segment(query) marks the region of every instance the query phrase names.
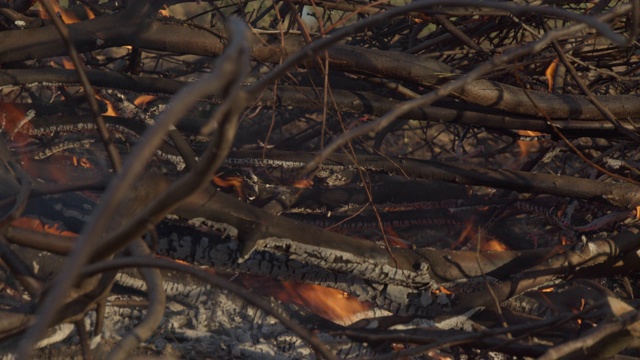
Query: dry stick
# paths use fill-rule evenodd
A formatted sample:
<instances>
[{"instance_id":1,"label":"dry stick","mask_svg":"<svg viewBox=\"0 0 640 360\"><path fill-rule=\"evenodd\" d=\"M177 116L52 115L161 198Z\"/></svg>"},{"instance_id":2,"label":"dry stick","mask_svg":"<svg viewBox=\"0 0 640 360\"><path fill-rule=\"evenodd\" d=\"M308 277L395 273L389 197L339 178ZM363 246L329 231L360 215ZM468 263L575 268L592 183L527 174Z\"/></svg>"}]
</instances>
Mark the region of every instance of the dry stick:
<instances>
[{"instance_id":1,"label":"dry stick","mask_svg":"<svg viewBox=\"0 0 640 360\"><path fill-rule=\"evenodd\" d=\"M409 12L422 10L437 6L449 7L456 6L468 6L485 8L493 8L507 11L515 15L528 15L532 13L564 17L581 23L567 28L563 31L558 31L556 38L584 29L590 26L596 29L617 45L623 46L627 43L623 37L616 33L602 21L624 14L629 11L630 6L625 5L614 8L610 13L597 18L582 15L556 8L548 7L515 6L508 3L467 1L469 0L451 0L447 1L421 0L402 7L394 8L386 12L337 30L329 36L313 42L294 54L259 81L250 86L247 91L250 96L256 96L268 86L283 76L294 66L310 56L330 46L339 42L344 38L367 28L384 22L396 16L404 15ZM496 66L491 66L487 72L491 70ZM405 113L408 109L399 114Z\"/></svg>"},{"instance_id":2,"label":"dry stick","mask_svg":"<svg viewBox=\"0 0 640 360\"><path fill-rule=\"evenodd\" d=\"M472 39L461 30L448 20L447 16L441 15L434 15L435 20L453 36L459 40L466 46L481 53L488 54L488 51L483 48L479 45L475 43Z\"/></svg>"},{"instance_id":3,"label":"dry stick","mask_svg":"<svg viewBox=\"0 0 640 360\"><path fill-rule=\"evenodd\" d=\"M69 30L56 14L48 0L41 0L40 3L45 9L55 26L68 49L72 61L84 91L86 99L93 114L96 122L97 129L113 167L117 173L121 167L121 160L120 155L114 144L113 139L108 130L105 122L101 114L95 93L84 70L84 66L82 61L73 42L69 39Z\"/></svg>"},{"instance_id":4,"label":"dry stick","mask_svg":"<svg viewBox=\"0 0 640 360\"><path fill-rule=\"evenodd\" d=\"M140 163L146 163L163 140L169 127L198 99L222 89L219 85L225 77L216 71L209 76L178 93L171 106L160 118L152 130L147 133L136 147L123 168L106 192L104 198L109 199L98 207L94 215L95 220L84 229L74 250L67 261L60 275L55 279L53 288L48 297L48 307L39 309L37 314L38 321L24 335L18 353L18 358L26 358L37 340L53 320L54 315L76 279L80 268L92 255L90 239L103 233L111 217L129 189L144 168ZM309 53L318 51L341 40L341 37L405 12L430 6L441 5L447 6L456 5L478 5L473 1L431 1L427 0L409 5L405 8L394 9L380 16L376 16L350 27L336 32L336 36L327 38L309 45L301 52L290 58L268 75L249 89L248 96L258 93L276 79L280 78L292 66L305 58ZM534 8L513 6L500 3L482 3L483 6L502 9L518 14L522 13L537 12L543 14L563 15L597 28L613 41L620 44L620 36L598 21L587 17L552 8L544 7ZM219 60L220 67L224 67L227 57L223 55ZM237 30L238 23L234 24L230 21L228 30ZM577 25L578 29L587 25ZM235 44L232 40L230 48Z\"/></svg>"},{"instance_id":5,"label":"dry stick","mask_svg":"<svg viewBox=\"0 0 640 360\"><path fill-rule=\"evenodd\" d=\"M74 322L74 325L78 334L82 355L83 360L91 360L93 359L91 351L90 338L87 332L85 325L84 319L81 319Z\"/></svg>"},{"instance_id":6,"label":"dry stick","mask_svg":"<svg viewBox=\"0 0 640 360\"><path fill-rule=\"evenodd\" d=\"M16 174L20 184L20 190L15 196L10 197L15 199L13 206L6 214L0 218L0 226L6 226L7 224L20 216L27 204L33 187L33 183L30 176L26 173L22 167L18 165L14 160L10 160L6 163L12 171ZM3 142L1 138L0 142Z\"/></svg>"},{"instance_id":7,"label":"dry stick","mask_svg":"<svg viewBox=\"0 0 640 360\"><path fill-rule=\"evenodd\" d=\"M623 338L623 334L629 336L637 336L636 331L629 329L635 326L640 322L640 312L634 311L617 317L616 322L601 324L595 329L586 335L574 340L568 341L550 349L542 356L537 360L550 360L562 358L574 358L570 355L579 356L585 356L589 357L589 353L585 353L585 348L588 350L594 350L594 346L598 344L602 345L608 338L615 342ZM590 354L592 356L597 354Z\"/></svg>"},{"instance_id":8,"label":"dry stick","mask_svg":"<svg viewBox=\"0 0 640 360\"><path fill-rule=\"evenodd\" d=\"M606 119L614 125L618 131L632 139L636 142L640 142L640 135L624 127L610 110L589 90L587 86L581 78L575 68L567 58L564 52L555 39L551 43L560 60L580 89L588 98L595 107L604 115ZM549 31L548 25L545 22L544 26L545 30Z\"/></svg>"},{"instance_id":9,"label":"dry stick","mask_svg":"<svg viewBox=\"0 0 640 360\"><path fill-rule=\"evenodd\" d=\"M0 257L11 273L27 291L31 297L33 299L40 295L44 289L44 285L36 276L28 265L19 257L9 245L4 236L0 235Z\"/></svg>"},{"instance_id":10,"label":"dry stick","mask_svg":"<svg viewBox=\"0 0 640 360\"><path fill-rule=\"evenodd\" d=\"M430 351L468 343L485 338L512 333L536 334L544 330L551 329L560 325L579 318L584 318L586 314L596 311L606 305L603 301L587 307L579 312L567 314L562 314L552 318L544 319L512 326L505 328L499 328L487 329L478 333L466 333L451 337L444 338L438 341L426 341L418 335L414 336L404 336L401 331L394 331L398 335L391 333L387 333L383 335L385 340L393 342L401 342L403 341L418 344L427 343L407 350L392 353L373 358L377 360L389 359L408 358ZM336 333L350 337L354 337L353 334L358 335L359 329L354 329ZM374 342L379 339L373 336L369 339L369 342ZM503 341L506 344L514 343L516 339ZM519 335L520 339L525 335ZM467 341L463 341L466 336Z\"/></svg>"},{"instance_id":11,"label":"dry stick","mask_svg":"<svg viewBox=\"0 0 640 360\"><path fill-rule=\"evenodd\" d=\"M421 120L439 118L444 122L458 121L464 124L476 124L480 126L496 128L514 128L549 132L549 128L544 120L533 117L514 117L482 113L469 110L467 104L461 102L456 110L437 107L421 107L405 114L403 118ZM86 70L90 82L99 86L155 94L174 94L190 83L170 79L139 77L95 70ZM30 86L41 83L78 84L75 70L57 69L0 69L0 87L8 85L21 86ZM333 89L339 108L346 112L367 112L378 117L397 105L401 101L386 98L369 92ZM306 87L295 87L280 85L276 89L272 87L271 92L280 94L278 101L260 95L257 104L263 104L308 108L317 98L316 91ZM596 119L582 120L580 113L570 120L554 120L566 133L570 131L575 132L582 130L597 131L599 135L604 135L602 131L613 132L615 128L609 121ZM377 78L368 78L367 81L381 84L409 98L420 96L399 86L394 82ZM218 103L223 100L214 97L210 101ZM624 101L635 101L638 97L631 97ZM631 125L622 123L628 129L633 129ZM109 122L109 116L104 119ZM514 87L507 91L514 91Z\"/></svg>"},{"instance_id":12,"label":"dry stick","mask_svg":"<svg viewBox=\"0 0 640 360\"><path fill-rule=\"evenodd\" d=\"M234 140L240 115L248 102L246 94L240 90L242 86L238 81L230 91L232 96L225 101L232 106L221 106L218 110L224 110L213 115L212 119L219 119L218 129L215 133L197 166L183 178L172 184L170 188L150 204L134 218L104 240L99 246L94 249L94 259L98 257L103 260L105 254L114 253L123 246L132 238L142 235L145 230L144 226L150 222L154 223L159 221L177 204L199 190L209 182L209 176L221 165L228 154ZM228 73L234 74L231 78L243 79L248 75L249 69L248 57L249 57L248 49L244 49L248 51L238 53L238 58L246 60L242 73L238 75L232 71ZM237 65L237 59L233 64Z\"/></svg>"},{"instance_id":13,"label":"dry stick","mask_svg":"<svg viewBox=\"0 0 640 360\"><path fill-rule=\"evenodd\" d=\"M340 135L300 171L302 175L308 174L331 154L350 140L356 137L361 136L373 131L378 131L386 127L396 119L411 110L421 106L426 106L462 88L471 82L480 78L496 68L504 65L522 56L539 52L552 41L580 30L587 28L587 24L579 24L555 30L545 34L540 40L533 42L500 56L493 57L470 72L417 99L410 100L372 122L361 126ZM611 12L597 18L599 22L620 15L621 7L617 7ZM602 22L598 27L602 28ZM422 2L412 4L422 4Z\"/></svg>"},{"instance_id":14,"label":"dry stick","mask_svg":"<svg viewBox=\"0 0 640 360\"><path fill-rule=\"evenodd\" d=\"M595 169L611 177L640 186L640 182L611 172L600 166L589 159L567 139L553 122L545 110L532 98L522 82L520 80L516 72L516 79L521 85L524 94L530 102L546 120L547 124L551 127L555 134L559 136L570 149L584 161ZM608 111L604 106L601 111L603 111L603 114ZM638 136L639 135L629 136L634 140ZM615 119L616 128L620 124ZM610 112L609 115L614 116ZM629 135L626 131L625 134ZM561 54L562 52L557 53Z\"/></svg>"},{"instance_id":15,"label":"dry stick","mask_svg":"<svg viewBox=\"0 0 640 360\"><path fill-rule=\"evenodd\" d=\"M13 201L13 205L4 216L0 217L0 227L5 227L10 222L20 216L27 204L28 200L33 188L33 182L30 176L25 172L23 168L16 163L9 149L3 136L0 136L0 161L6 165L10 170L14 172L14 177L16 177L20 185L19 191L14 195L5 200Z\"/></svg>"},{"instance_id":16,"label":"dry stick","mask_svg":"<svg viewBox=\"0 0 640 360\"><path fill-rule=\"evenodd\" d=\"M53 281L52 290L47 297L47 306L38 308L37 319L33 326L27 330L22 340L17 354L20 359L27 359L34 345L52 322L55 315L75 281L81 268L91 257L97 245L95 240L101 237L118 207L130 190L138 177L143 172L148 161L163 141L171 126L178 122L182 116L200 99L220 91L229 83L242 80L233 78L234 70L229 74L229 67L235 67L238 55L244 53L244 49L249 42L246 36L239 35L245 31L238 19L232 18L228 24L227 30L232 36L227 52L218 58L214 72L178 92L168 108L159 118L154 126L145 133L124 164L123 169L116 176L102 197L107 200L98 206L94 213L93 221L84 228L78 239L75 247L67 259L61 272Z\"/></svg>"},{"instance_id":17,"label":"dry stick","mask_svg":"<svg viewBox=\"0 0 640 360\"><path fill-rule=\"evenodd\" d=\"M187 273L214 287L224 289L235 294L248 303L268 313L311 345L316 352L327 359L336 359L335 355L330 352L326 345L308 330L286 316L281 309L276 309L268 303L259 297L243 288L230 282L219 276L194 267L193 266L167 260L136 256L137 257L120 258L93 264L87 266L83 269L82 276L89 276L113 269L121 269L127 267L147 267L162 268Z\"/></svg>"},{"instance_id":18,"label":"dry stick","mask_svg":"<svg viewBox=\"0 0 640 360\"><path fill-rule=\"evenodd\" d=\"M133 349L137 347L139 343L147 340L155 331L163 319L166 302L166 295L163 285L163 278L159 269L155 268L143 268L138 270L145 282L147 286L149 305L148 305L145 319L123 338L110 353L108 358L112 360L118 360L125 359ZM128 246L134 256L153 256L145 242L141 239L138 239Z\"/></svg>"}]
</instances>

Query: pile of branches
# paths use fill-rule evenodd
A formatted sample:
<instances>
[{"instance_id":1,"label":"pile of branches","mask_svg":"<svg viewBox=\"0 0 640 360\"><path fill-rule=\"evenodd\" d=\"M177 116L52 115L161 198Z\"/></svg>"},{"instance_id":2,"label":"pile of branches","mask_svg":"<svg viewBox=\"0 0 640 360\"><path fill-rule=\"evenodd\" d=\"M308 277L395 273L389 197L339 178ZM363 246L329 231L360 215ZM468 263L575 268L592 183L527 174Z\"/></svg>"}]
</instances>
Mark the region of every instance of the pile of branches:
<instances>
[{"instance_id":1,"label":"pile of branches","mask_svg":"<svg viewBox=\"0 0 640 360\"><path fill-rule=\"evenodd\" d=\"M74 8L55 10L50 2L14 1L0 1L0 86L2 90L2 231L0 238L3 278L0 337L7 344L17 337L16 356L28 358L49 327L63 323L75 324L85 358L92 352L84 318L94 309L97 315L93 336L99 334L105 305L125 268L134 268L148 294L144 317L111 348L110 358L124 358L154 334L163 320L167 298L165 270L187 273L215 288L225 289L276 318L324 358L345 356L281 310L221 274L215 275L197 266L332 286L385 311L386 317L320 329L386 357L439 353L482 357L488 352L548 359L569 356L604 357L631 350L640 319L634 305L640 229L633 226L640 201L636 123L640 115L637 91L639 7L622 1L580 2L415 1L409 4L353 1L217 2L195 4L196 16L183 15L184 1L78 1L78 22L62 21ZM19 218L71 193L96 194L74 237L50 235L17 226ZM168 237L159 230L177 217L194 226L204 237ZM58 162L69 152L85 152L93 155L91 171ZM131 102L141 93L159 97L145 111ZM72 178L55 183L51 171L60 167ZM490 240L502 243L505 251L481 251ZM430 328L415 324L416 318L429 320ZM105 115L107 104L116 108L117 115ZM72 69L58 66L67 55ZM361 238L368 224L372 238ZM401 234L392 237L389 225ZM220 190L231 183L230 194Z\"/></svg>"}]
</instances>

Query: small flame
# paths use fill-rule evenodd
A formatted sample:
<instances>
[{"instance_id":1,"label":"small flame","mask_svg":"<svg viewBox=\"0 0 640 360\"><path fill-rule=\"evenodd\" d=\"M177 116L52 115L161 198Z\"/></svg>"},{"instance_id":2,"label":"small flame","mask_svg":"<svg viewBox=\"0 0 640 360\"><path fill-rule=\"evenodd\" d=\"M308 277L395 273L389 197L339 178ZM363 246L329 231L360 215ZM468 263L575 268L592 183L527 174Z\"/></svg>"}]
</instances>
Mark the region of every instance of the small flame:
<instances>
[{"instance_id":1,"label":"small flame","mask_svg":"<svg viewBox=\"0 0 640 360\"><path fill-rule=\"evenodd\" d=\"M431 290L432 294L437 295L443 294L446 295L451 295L454 293L441 285L439 288Z\"/></svg>"},{"instance_id":2,"label":"small flame","mask_svg":"<svg viewBox=\"0 0 640 360\"><path fill-rule=\"evenodd\" d=\"M554 80L554 76L559 62L559 58L556 57L545 71L545 75L547 79L548 83L548 91L551 92L553 91Z\"/></svg>"},{"instance_id":3,"label":"small flame","mask_svg":"<svg viewBox=\"0 0 640 360\"><path fill-rule=\"evenodd\" d=\"M464 228L455 244L453 244L454 247L458 246L462 246L466 244L475 239L476 235L475 223L475 219L476 218L472 217L466 220L465 228Z\"/></svg>"},{"instance_id":4,"label":"small flame","mask_svg":"<svg viewBox=\"0 0 640 360\"><path fill-rule=\"evenodd\" d=\"M572 312L577 313L579 313L583 311L585 307L586 303L585 299L581 297L580 302L581 302L579 307L578 308L574 308L573 307ZM577 318L576 321L578 325L581 325L583 321L581 318Z\"/></svg>"},{"instance_id":5,"label":"small flame","mask_svg":"<svg viewBox=\"0 0 640 360\"><path fill-rule=\"evenodd\" d=\"M82 21L82 19L80 19L72 12L68 10L61 7L58 0L55 1L51 0L42 0L49 2L53 8L56 13L60 15L60 17L65 24L70 24ZM91 19L95 18L95 16L90 9L83 5L86 15L87 19ZM46 19L50 18L46 11L42 10L41 13L41 18Z\"/></svg>"},{"instance_id":6,"label":"small flame","mask_svg":"<svg viewBox=\"0 0 640 360\"><path fill-rule=\"evenodd\" d=\"M87 6L83 5L88 20L89 19L94 19L95 17L95 15Z\"/></svg>"},{"instance_id":7,"label":"small flame","mask_svg":"<svg viewBox=\"0 0 640 360\"><path fill-rule=\"evenodd\" d=\"M531 141L524 141L518 140L517 143L521 150L520 159L523 159L527 157L530 151L535 151L539 148L540 144L539 140ZM517 130L518 134L522 136L539 136L544 134L538 132L526 130Z\"/></svg>"},{"instance_id":8,"label":"small flame","mask_svg":"<svg viewBox=\"0 0 640 360\"><path fill-rule=\"evenodd\" d=\"M134 104L138 107L140 108L144 108L146 105L148 103L156 99L158 97L151 95L142 95L140 96L134 100Z\"/></svg>"},{"instance_id":9,"label":"small flame","mask_svg":"<svg viewBox=\"0 0 640 360\"><path fill-rule=\"evenodd\" d=\"M167 6L165 4L163 8L164 9L159 10L159 14L163 16L164 17L169 17L169 10Z\"/></svg>"},{"instance_id":10,"label":"small flame","mask_svg":"<svg viewBox=\"0 0 640 360\"><path fill-rule=\"evenodd\" d=\"M66 69L75 69L75 66L71 60L67 57L63 57L61 58L63 66Z\"/></svg>"},{"instance_id":11,"label":"small flame","mask_svg":"<svg viewBox=\"0 0 640 360\"><path fill-rule=\"evenodd\" d=\"M107 111L102 113L102 115L111 116L118 116L118 115L113 106L111 102L103 98L96 94L95 96L98 100L102 101L106 104L107 108Z\"/></svg>"},{"instance_id":12,"label":"small flame","mask_svg":"<svg viewBox=\"0 0 640 360\"><path fill-rule=\"evenodd\" d=\"M222 188L233 187L234 191L235 191L237 196L241 198L243 197L243 187L244 179L239 176L230 176L224 178L220 176L214 176L213 179L214 184Z\"/></svg>"},{"instance_id":13,"label":"small flame","mask_svg":"<svg viewBox=\"0 0 640 360\"><path fill-rule=\"evenodd\" d=\"M481 244L481 250L484 251L501 251L501 252L510 250L509 247L500 241L496 239L488 239L490 240L482 241Z\"/></svg>"}]
</instances>

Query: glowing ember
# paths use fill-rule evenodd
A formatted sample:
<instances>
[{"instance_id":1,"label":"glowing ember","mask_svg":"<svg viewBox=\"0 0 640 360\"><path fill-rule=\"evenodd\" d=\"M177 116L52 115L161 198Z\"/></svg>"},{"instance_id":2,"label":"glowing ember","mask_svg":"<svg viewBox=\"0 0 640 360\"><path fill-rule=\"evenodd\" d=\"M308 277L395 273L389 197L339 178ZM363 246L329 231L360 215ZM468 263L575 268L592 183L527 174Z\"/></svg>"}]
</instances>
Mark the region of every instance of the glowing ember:
<instances>
[{"instance_id":1,"label":"glowing ember","mask_svg":"<svg viewBox=\"0 0 640 360\"><path fill-rule=\"evenodd\" d=\"M27 120L29 120L24 111L10 103L0 103L0 131L4 132L10 136L14 142L21 142L26 140L26 134L24 139L17 138L16 135L27 132L32 128L32 124Z\"/></svg>"},{"instance_id":2,"label":"glowing ember","mask_svg":"<svg viewBox=\"0 0 640 360\"><path fill-rule=\"evenodd\" d=\"M313 186L313 181L310 179L302 179L298 180L293 183L293 187L298 188L311 188L312 184Z\"/></svg>"},{"instance_id":3,"label":"glowing ember","mask_svg":"<svg viewBox=\"0 0 640 360\"><path fill-rule=\"evenodd\" d=\"M44 224L39 220L34 218L25 217L14 220L12 223L13 226L25 229L57 235L72 237L78 236L77 234L72 232L60 229L58 224L54 223L53 225Z\"/></svg>"},{"instance_id":4,"label":"glowing ember","mask_svg":"<svg viewBox=\"0 0 640 360\"><path fill-rule=\"evenodd\" d=\"M77 167L78 166L80 166L86 168L93 168L93 166L88 159L84 158L84 157L79 159L75 156L73 156L72 159L73 165Z\"/></svg>"},{"instance_id":5,"label":"glowing ember","mask_svg":"<svg viewBox=\"0 0 640 360\"><path fill-rule=\"evenodd\" d=\"M71 60L67 57L62 57L61 60L62 58L63 67L66 69L75 69L75 66Z\"/></svg>"},{"instance_id":6,"label":"glowing ember","mask_svg":"<svg viewBox=\"0 0 640 360\"><path fill-rule=\"evenodd\" d=\"M134 100L134 104L138 107L140 108L144 108L146 104L156 99L158 97L151 95L142 95L140 96Z\"/></svg>"}]
</instances>

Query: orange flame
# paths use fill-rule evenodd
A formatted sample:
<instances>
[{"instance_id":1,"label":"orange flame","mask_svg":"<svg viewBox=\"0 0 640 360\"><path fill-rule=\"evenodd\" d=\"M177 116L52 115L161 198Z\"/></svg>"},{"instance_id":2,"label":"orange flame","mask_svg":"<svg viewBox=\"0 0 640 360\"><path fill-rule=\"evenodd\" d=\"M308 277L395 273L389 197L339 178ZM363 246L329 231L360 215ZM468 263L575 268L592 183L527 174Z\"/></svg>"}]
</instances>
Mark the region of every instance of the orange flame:
<instances>
[{"instance_id":1,"label":"orange flame","mask_svg":"<svg viewBox=\"0 0 640 360\"><path fill-rule=\"evenodd\" d=\"M164 9L159 10L159 14L163 16L164 17L169 17L169 10L167 6L165 4L163 8Z\"/></svg>"},{"instance_id":2,"label":"orange flame","mask_svg":"<svg viewBox=\"0 0 640 360\"><path fill-rule=\"evenodd\" d=\"M103 98L96 94L95 97L99 100L103 101L106 105L107 107L107 111L102 113L102 115L113 116L118 116L118 114L113 106L111 102Z\"/></svg>"},{"instance_id":3,"label":"orange flame","mask_svg":"<svg viewBox=\"0 0 640 360\"><path fill-rule=\"evenodd\" d=\"M472 217L466 220L466 222L465 227L461 233L457 241L453 244L454 248L456 246L461 246L476 238L475 237L476 230L475 227L475 218Z\"/></svg>"},{"instance_id":4,"label":"orange flame","mask_svg":"<svg viewBox=\"0 0 640 360\"><path fill-rule=\"evenodd\" d=\"M521 152L520 159L523 159L527 157L530 151L536 151L540 147L540 143L538 140L534 141L524 141L518 140L517 143L520 148ZM539 136L544 134L538 132L526 130L517 130L518 134L522 136Z\"/></svg>"},{"instance_id":5,"label":"orange flame","mask_svg":"<svg viewBox=\"0 0 640 360\"><path fill-rule=\"evenodd\" d=\"M441 285L439 288L431 290L432 294L437 295L443 294L446 295L451 295L454 293Z\"/></svg>"},{"instance_id":6,"label":"orange flame","mask_svg":"<svg viewBox=\"0 0 640 360\"><path fill-rule=\"evenodd\" d=\"M213 183L222 188L233 187L235 191L237 196L243 197L243 187L244 179L239 176L230 176L225 178L218 176L213 176Z\"/></svg>"},{"instance_id":7,"label":"orange flame","mask_svg":"<svg viewBox=\"0 0 640 360\"><path fill-rule=\"evenodd\" d=\"M140 96L134 100L134 104L138 107L140 108L144 108L146 104L156 99L158 97L151 95L142 95Z\"/></svg>"},{"instance_id":8,"label":"orange flame","mask_svg":"<svg viewBox=\"0 0 640 360\"><path fill-rule=\"evenodd\" d=\"M501 252L510 250L508 246L500 241L496 239L488 239L490 240L482 241L480 247L482 251L501 251Z\"/></svg>"},{"instance_id":9,"label":"orange flame","mask_svg":"<svg viewBox=\"0 0 640 360\"><path fill-rule=\"evenodd\" d=\"M309 309L314 313L320 316L333 321L341 321L346 320L356 314L360 313L369 309L369 305L361 302L342 291L317 285L291 282L286 282L282 284L283 290L275 296L282 301L291 302L305 307Z\"/></svg>"},{"instance_id":10,"label":"orange flame","mask_svg":"<svg viewBox=\"0 0 640 360\"><path fill-rule=\"evenodd\" d=\"M58 0L55 1L51 0L42 0L49 2L53 8L56 13L59 14L62 20L66 24L70 24L82 21L82 19L80 19L72 12L68 10L61 7ZM95 18L95 16L90 9L83 5L86 15L87 19L91 19ZM42 10L41 13L41 18L46 19L50 18L46 11Z\"/></svg>"},{"instance_id":11,"label":"orange flame","mask_svg":"<svg viewBox=\"0 0 640 360\"><path fill-rule=\"evenodd\" d=\"M547 79L548 83L548 91L551 92L553 91L554 79L555 72L560 59L556 57L545 71L545 75Z\"/></svg>"}]
</instances>

